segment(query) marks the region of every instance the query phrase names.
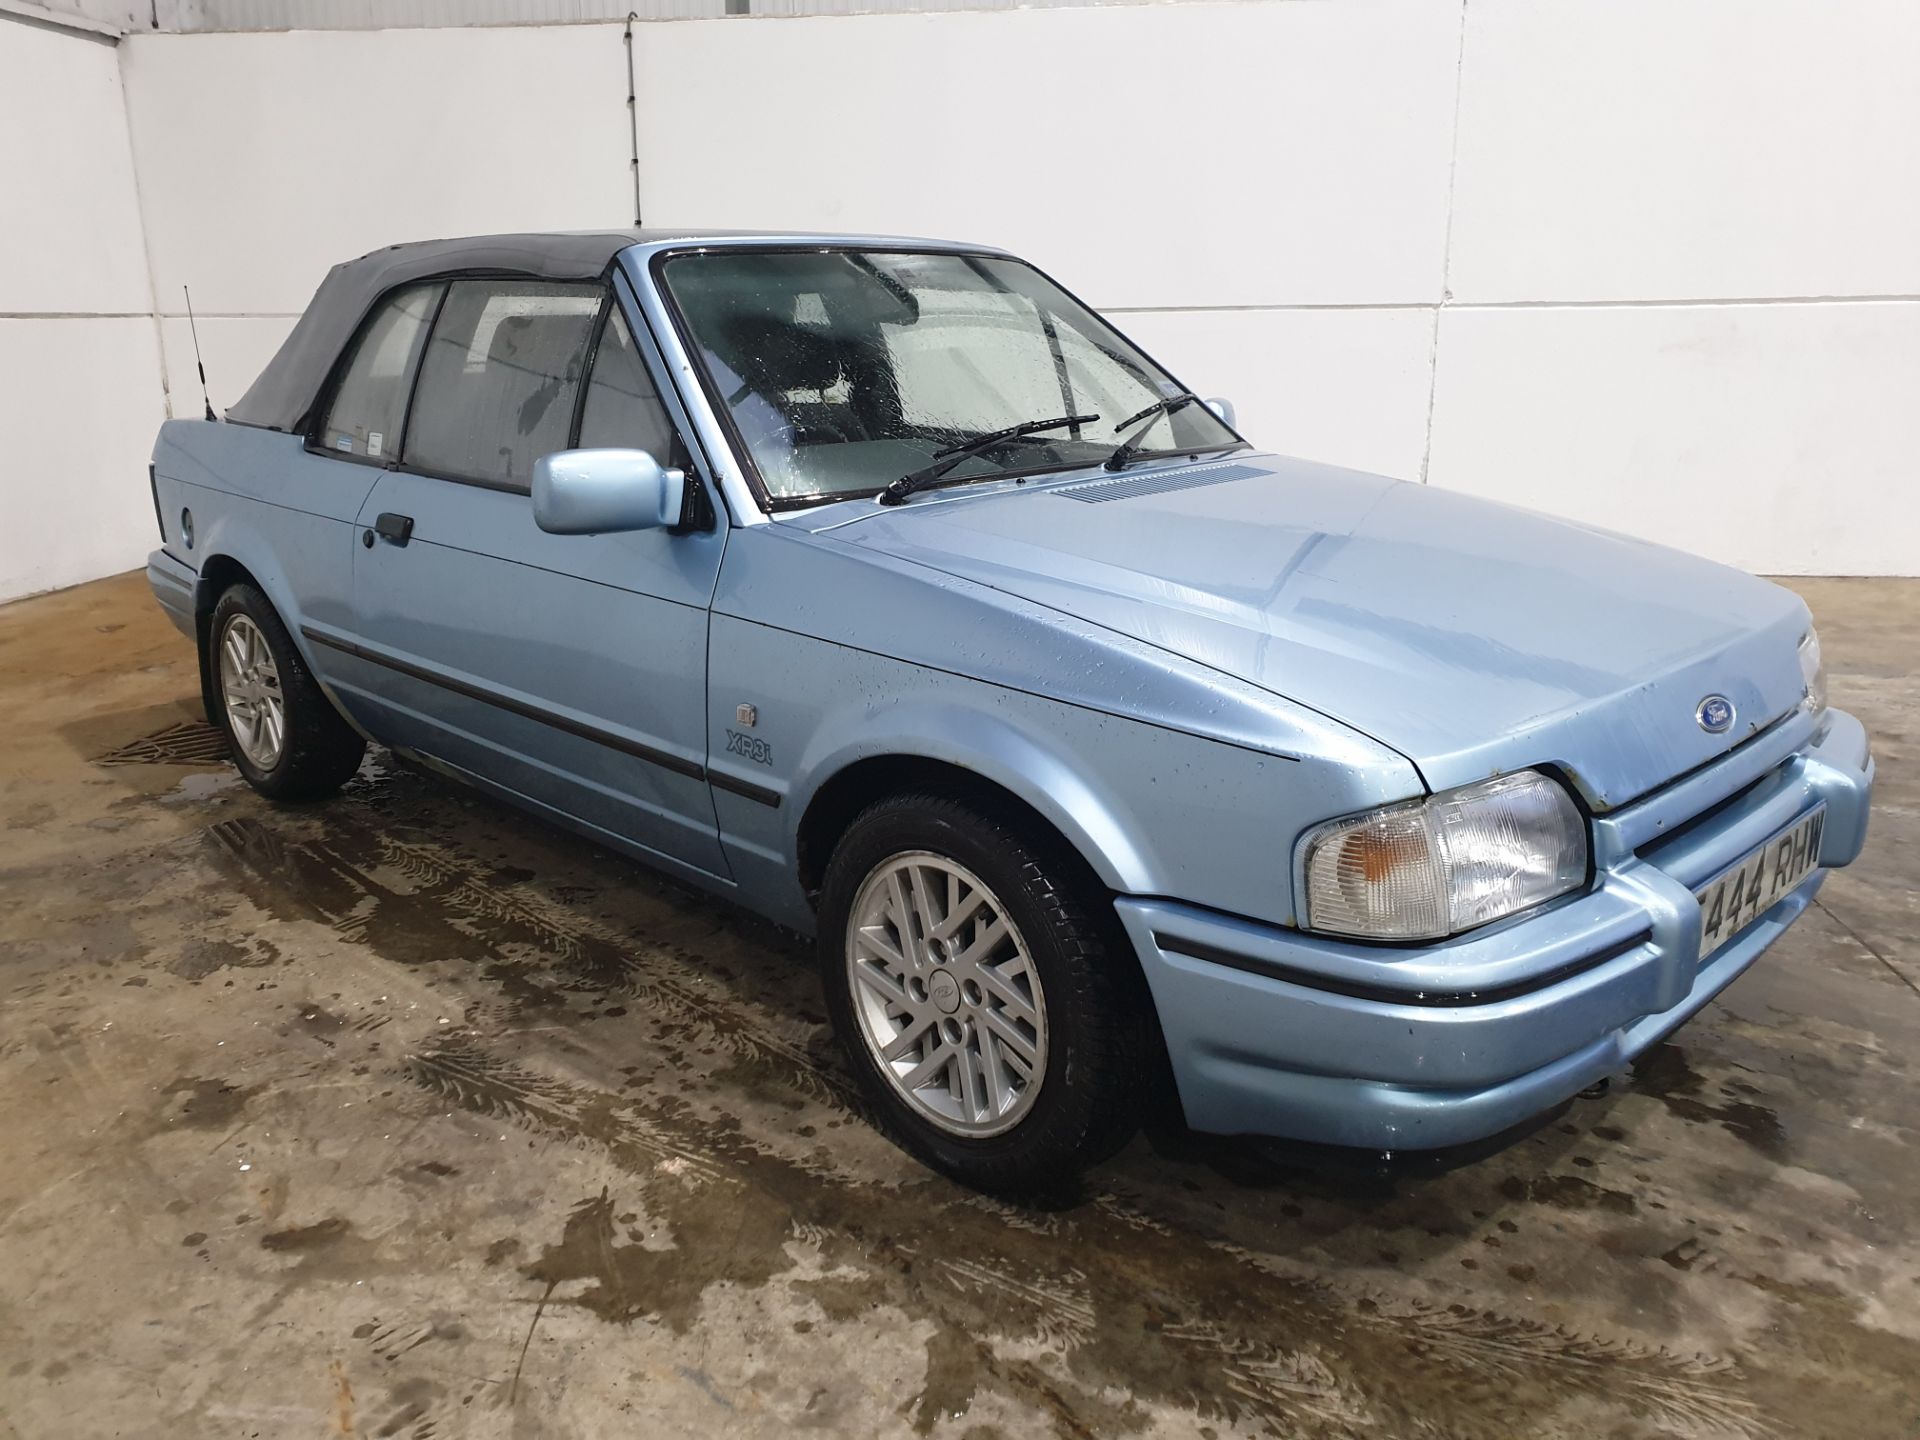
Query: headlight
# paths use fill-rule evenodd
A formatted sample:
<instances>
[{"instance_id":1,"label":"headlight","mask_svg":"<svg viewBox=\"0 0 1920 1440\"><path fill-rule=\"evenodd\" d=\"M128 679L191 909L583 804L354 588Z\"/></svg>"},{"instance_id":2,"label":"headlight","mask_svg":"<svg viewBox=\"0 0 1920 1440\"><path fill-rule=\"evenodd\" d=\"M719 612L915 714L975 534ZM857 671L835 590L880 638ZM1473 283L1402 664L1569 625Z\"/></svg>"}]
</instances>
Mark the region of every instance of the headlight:
<instances>
[{"instance_id":1,"label":"headlight","mask_svg":"<svg viewBox=\"0 0 1920 1440\"><path fill-rule=\"evenodd\" d=\"M1588 848L1584 819L1563 787L1538 771L1522 771L1411 803L1395 805L1317 827L1304 838L1305 921L1310 930L1376 939L1427 939L1444 937L1512 914L1577 888L1587 878Z\"/></svg>"},{"instance_id":2,"label":"headlight","mask_svg":"<svg viewBox=\"0 0 1920 1440\"><path fill-rule=\"evenodd\" d=\"M1816 716L1828 707L1827 682L1820 641L1816 629L1810 628L1798 644L1798 656L1806 690L1805 705Z\"/></svg>"}]
</instances>

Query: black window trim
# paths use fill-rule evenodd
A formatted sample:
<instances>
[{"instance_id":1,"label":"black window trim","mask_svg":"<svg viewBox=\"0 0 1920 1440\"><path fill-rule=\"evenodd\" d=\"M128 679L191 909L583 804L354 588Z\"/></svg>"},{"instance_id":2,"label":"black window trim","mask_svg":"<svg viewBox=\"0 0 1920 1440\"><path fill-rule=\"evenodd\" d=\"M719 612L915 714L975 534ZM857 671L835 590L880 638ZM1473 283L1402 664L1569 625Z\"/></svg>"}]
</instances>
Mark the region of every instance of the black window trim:
<instances>
[{"instance_id":1,"label":"black window trim","mask_svg":"<svg viewBox=\"0 0 1920 1440\"><path fill-rule=\"evenodd\" d=\"M620 308L635 344L637 359L649 375L668 422L695 470L688 479L701 487L699 502L687 528L707 530L719 519L705 491L717 469L674 383L665 351L617 255L593 277L558 277L499 267L455 269L402 281L376 296L337 355L298 429L305 449L318 457L503 493L528 496L530 488L494 479L458 476L408 465L405 450L425 356L452 284L464 280L516 280L577 285L599 284L605 292L590 343L568 436L569 449L577 445L586 389L611 310ZM368 457L326 448L318 437L347 369L372 323L392 297L403 291L427 286L439 288L420 353L412 368L400 428L400 445L393 457Z\"/></svg>"},{"instance_id":2,"label":"black window trim","mask_svg":"<svg viewBox=\"0 0 1920 1440\"><path fill-rule=\"evenodd\" d=\"M351 335L335 357L320 388L297 429L308 452L319 457L510 493L529 494L528 488L486 478L456 476L412 467L406 463L405 448L426 353L452 284L463 280L513 280L566 285L598 285L606 292L596 324L602 321L618 264L611 262L593 276L556 276L498 267L452 269L402 281L381 292L368 306ZM410 373L400 427L400 445L392 457L371 457L334 450L321 443L321 432L344 378L368 330L390 300L403 291L436 285L440 290L427 324L426 339Z\"/></svg>"},{"instance_id":3,"label":"black window trim","mask_svg":"<svg viewBox=\"0 0 1920 1440\"><path fill-rule=\"evenodd\" d=\"M778 497L770 493L694 338L677 298L663 275L666 264L674 258L697 254L887 254L952 256L971 261L990 259L1021 264L1042 278L1137 351L1184 392L1189 388L1144 347L1137 344L1100 312L1036 264L1009 252L971 247L840 241L829 243L766 244L744 243L709 244L696 242L665 247L654 252L648 260L649 277L706 399L734 454L736 464L761 510L770 515L845 501L874 498L882 487ZM955 485L974 479L1015 479L1095 468L1099 462L1082 462L1009 470L990 477L968 477ZM1233 445L1204 447L1204 453L1229 452L1250 446L1234 427L1219 421L1238 443ZM1140 458L1194 453L1184 448L1138 452Z\"/></svg>"},{"instance_id":4,"label":"black window trim","mask_svg":"<svg viewBox=\"0 0 1920 1440\"><path fill-rule=\"evenodd\" d=\"M347 342L336 355L321 388L302 420L303 448L312 454L337 461L382 469L397 469L412 410L412 399L433 329L451 283L447 276L430 276L397 284L382 293L370 304ZM439 287L426 323L423 340L407 380L394 456L367 456L325 446L321 437L341 386L370 331L391 300L401 292L424 287Z\"/></svg>"},{"instance_id":5,"label":"black window trim","mask_svg":"<svg viewBox=\"0 0 1920 1440\"><path fill-rule=\"evenodd\" d=\"M410 433L413 413L421 376L434 334L454 282L450 279L440 282L439 294L409 381L402 419L401 432L391 468L398 469L404 464L406 444Z\"/></svg>"},{"instance_id":6,"label":"black window trim","mask_svg":"<svg viewBox=\"0 0 1920 1440\"><path fill-rule=\"evenodd\" d=\"M577 449L587 396L608 324L615 306L612 284L608 283L605 288L600 309L595 319L585 350L585 357L569 423L566 449Z\"/></svg>"},{"instance_id":7,"label":"black window trim","mask_svg":"<svg viewBox=\"0 0 1920 1440\"><path fill-rule=\"evenodd\" d=\"M674 373L656 329L648 315L633 280L616 259L610 266L615 303L621 310L640 365L654 387L655 396L680 451L655 458L657 462L671 467L679 456L685 457L688 507L680 524L671 533L707 532L723 522L731 527L730 503L723 496L717 504L713 497L720 488L714 478L719 473Z\"/></svg>"},{"instance_id":8,"label":"black window trim","mask_svg":"<svg viewBox=\"0 0 1920 1440\"><path fill-rule=\"evenodd\" d=\"M584 392L599 332L612 298L609 270L604 270L592 279L571 279L534 275L513 271L496 271L484 274L447 274L441 309L454 282L476 280L521 280L539 284L570 286L597 286L600 291L600 303L589 333L587 350L588 362L582 369L565 448L572 448L572 441L577 432L581 397ZM526 483L426 469L411 463L404 447L391 468L402 473L499 492L530 496L531 480ZM409 394L403 442L410 438L413 405L428 349L433 341L433 332L430 328ZM440 310L436 309L433 325L437 328Z\"/></svg>"}]
</instances>

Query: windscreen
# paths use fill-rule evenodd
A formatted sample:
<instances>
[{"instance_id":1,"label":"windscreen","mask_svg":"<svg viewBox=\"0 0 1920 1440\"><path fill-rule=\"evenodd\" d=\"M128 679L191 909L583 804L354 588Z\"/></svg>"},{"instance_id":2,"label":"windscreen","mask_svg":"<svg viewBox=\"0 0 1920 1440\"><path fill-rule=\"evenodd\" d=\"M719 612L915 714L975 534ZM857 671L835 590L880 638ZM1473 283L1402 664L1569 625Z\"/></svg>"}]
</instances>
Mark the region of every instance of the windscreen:
<instances>
[{"instance_id":1,"label":"windscreen","mask_svg":"<svg viewBox=\"0 0 1920 1440\"><path fill-rule=\"evenodd\" d=\"M662 280L703 366L714 398L727 412L774 507L868 494L934 462L941 453L999 431L1059 417L1098 417L1001 442L961 460L945 478L952 483L1100 464L1125 440L1136 439L1141 454L1210 450L1238 445L1238 437L1200 404L1137 420L1140 412L1181 393L1176 382L1119 334L1032 267L1007 258L950 253L834 250L705 252L671 256L662 267Z\"/></svg>"}]
</instances>

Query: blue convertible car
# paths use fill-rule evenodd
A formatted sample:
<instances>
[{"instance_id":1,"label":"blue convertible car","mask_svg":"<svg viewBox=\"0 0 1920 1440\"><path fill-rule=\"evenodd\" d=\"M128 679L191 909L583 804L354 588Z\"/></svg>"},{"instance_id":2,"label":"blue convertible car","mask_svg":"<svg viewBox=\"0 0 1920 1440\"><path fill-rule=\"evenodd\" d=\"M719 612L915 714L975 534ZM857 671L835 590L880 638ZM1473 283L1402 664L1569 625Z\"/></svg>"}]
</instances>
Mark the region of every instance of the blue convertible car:
<instances>
[{"instance_id":1,"label":"blue convertible car","mask_svg":"<svg viewBox=\"0 0 1920 1440\"><path fill-rule=\"evenodd\" d=\"M1191 1126L1400 1150L1495 1135L1621 1068L1742 973L1863 845L1873 769L1862 725L1830 708L1808 610L1785 589L1668 549L1435 489L1256 451L1221 401L1203 401L1042 272L996 249L864 236L621 233L491 237L396 246L334 268L277 356L224 422L170 421L158 436L152 479L163 542L148 569L158 600L200 647L205 702L246 778L268 797L320 796L353 774L368 737L818 938L824 991L852 1068L890 1130L925 1161L984 1188L1044 1185L1109 1153L1168 1084Z\"/></svg>"}]
</instances>

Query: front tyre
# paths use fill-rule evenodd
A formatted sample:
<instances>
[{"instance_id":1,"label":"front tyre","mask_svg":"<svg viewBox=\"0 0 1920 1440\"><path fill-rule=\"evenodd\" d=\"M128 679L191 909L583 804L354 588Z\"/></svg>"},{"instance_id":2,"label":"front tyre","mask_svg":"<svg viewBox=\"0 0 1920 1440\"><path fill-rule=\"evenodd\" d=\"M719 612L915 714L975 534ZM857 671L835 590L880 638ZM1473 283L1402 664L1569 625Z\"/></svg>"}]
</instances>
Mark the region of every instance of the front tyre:
<instances>
[{"instance_id":1,"label":"front tyre","mask_svg":"<svg viewBox=\"0 0 1920 1440\"><path fill-rule=\"evenodd\" d=\"M833 1024L863 1090L888 1130L913 1154L964 1183L990 1191L1032 1191L1060 1185L1123 1145L1137 1124L1136 1088L1146 1069L1144 989L1099 895L1060 849L960 799L930 793L895 796L876 803L854 820L828 863L820 904L820 965Z\"/></svg>"},{"instance_id":2,"label":"front tyre","mask_svg":"<svg viewBox=\"0 0 1920 1440\"><path fill-rule=\"evenodd\" d=\"M277 800L315 799L332 793L356 772L365 749L364 739L346 723L310 673L272 605L254 585L238 582L220 595L208 629L208 659L219 721L237 768L255 790Z\"/></svg>"}]
</instances>

